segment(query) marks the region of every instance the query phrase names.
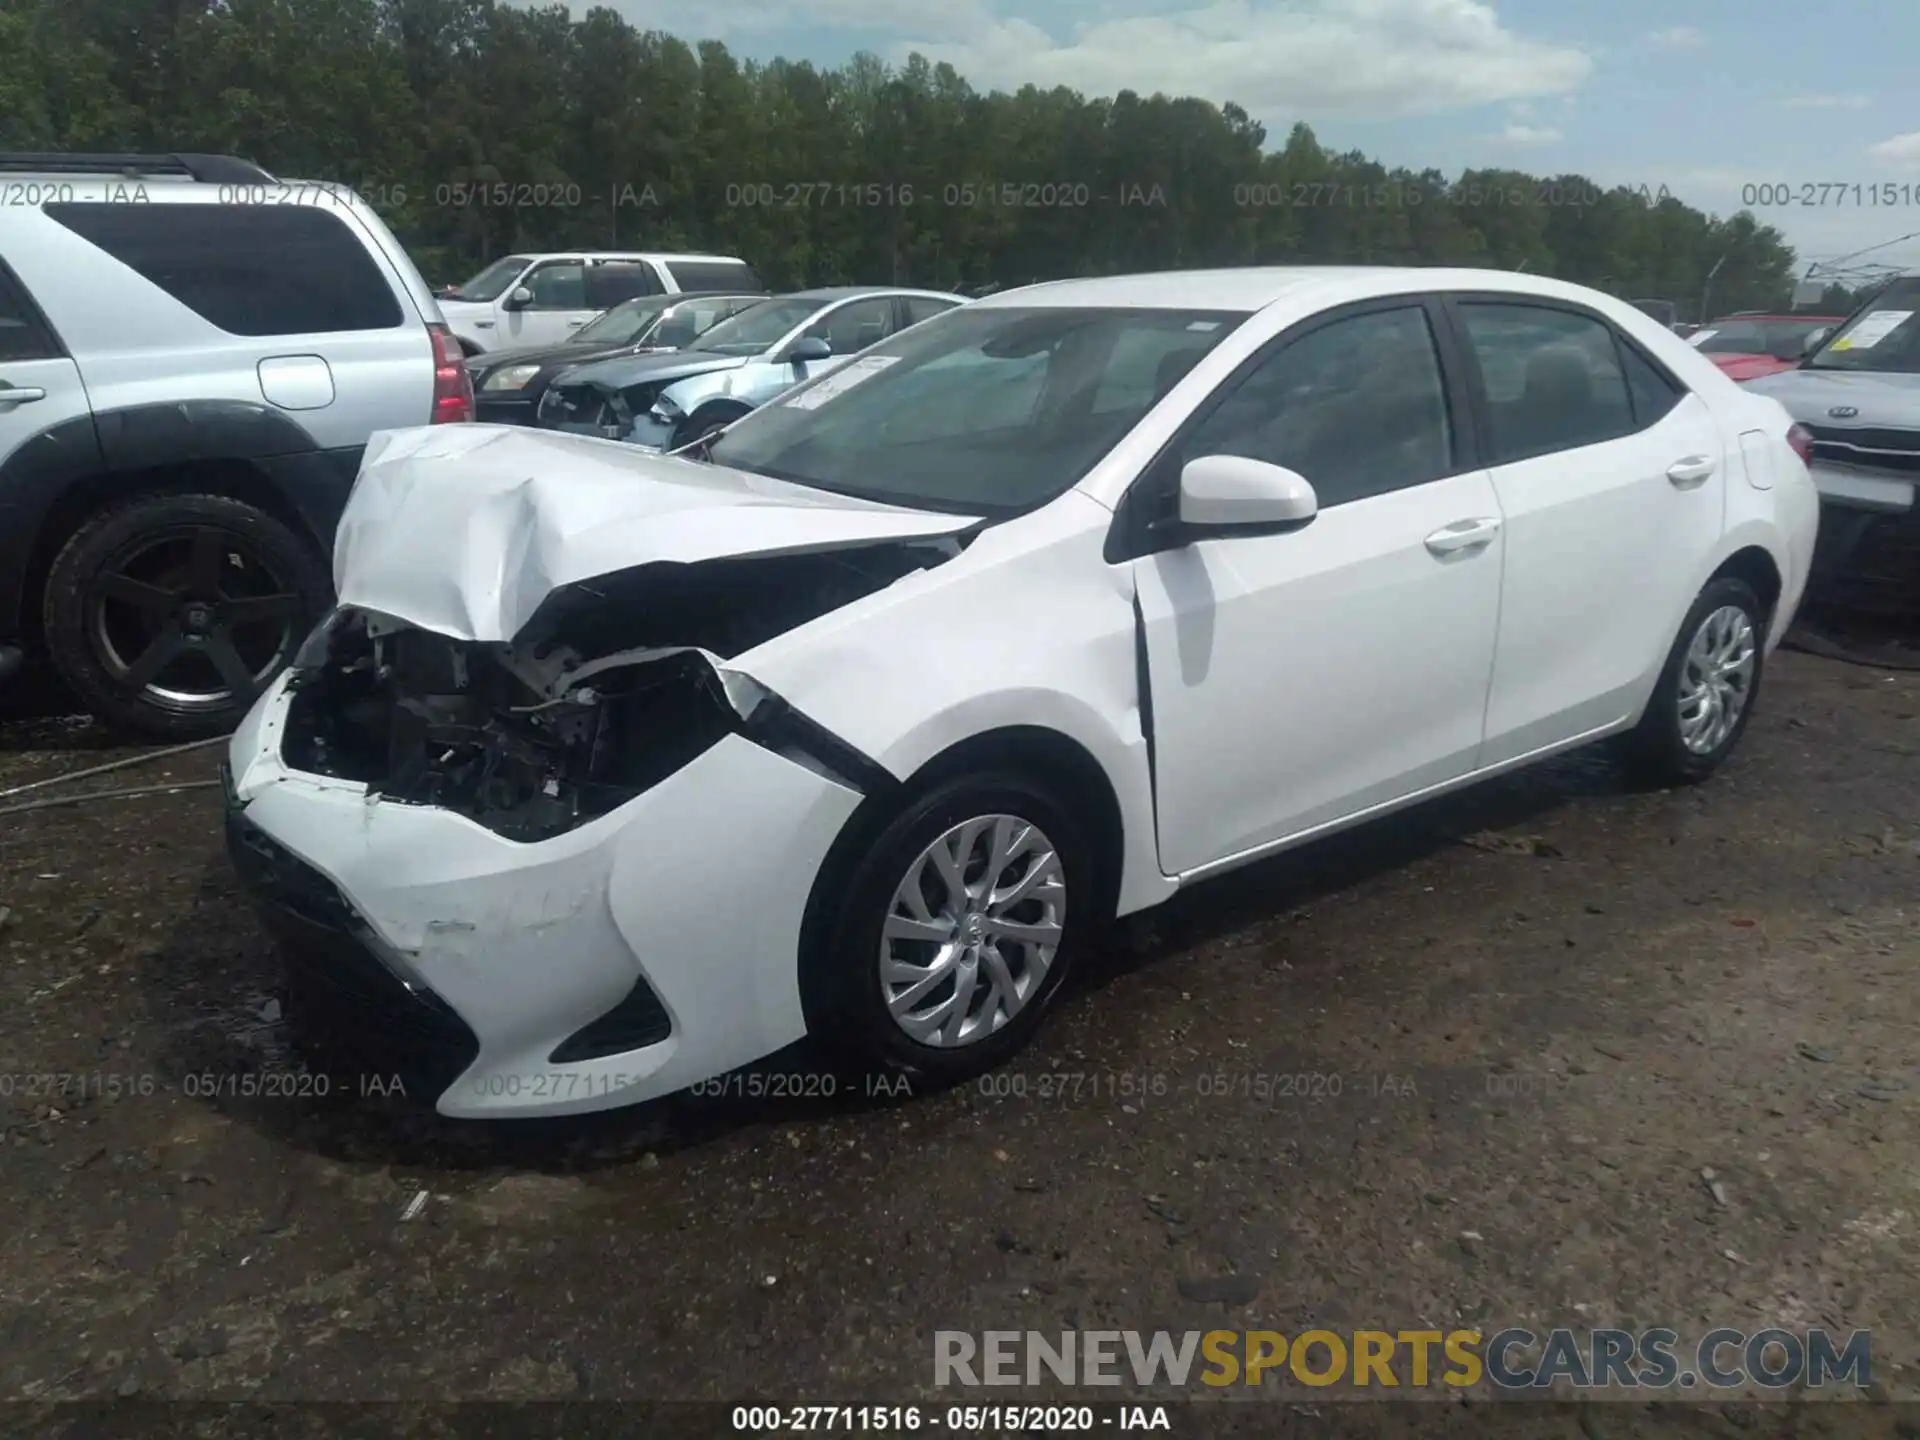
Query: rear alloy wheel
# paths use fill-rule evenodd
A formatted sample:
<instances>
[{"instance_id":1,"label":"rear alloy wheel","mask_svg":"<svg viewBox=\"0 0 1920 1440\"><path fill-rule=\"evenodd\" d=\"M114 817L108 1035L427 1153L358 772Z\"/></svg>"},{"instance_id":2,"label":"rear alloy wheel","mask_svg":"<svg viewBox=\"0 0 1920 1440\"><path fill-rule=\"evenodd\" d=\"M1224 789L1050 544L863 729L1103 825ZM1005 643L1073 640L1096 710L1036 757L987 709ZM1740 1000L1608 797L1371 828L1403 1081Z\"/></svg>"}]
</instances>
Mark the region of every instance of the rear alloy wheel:
<instances>
[{"instance_id":1,"label":"rear alloy wheel","mask_svg":"<svg viewBox=\"0 0 1920 1440\"><path fill-rule=\"evenodd\" d=\"M230 731L288 661L331 601L326 567L310 545L278 519L243 502L212 495L154 495L127 502L92 519L74 535L53 564L45 594L48 648L64 679L99 718L119 727L167 740L209 737Z\"/></svg>"},{"instance_id":2,"label":"rear alloy wheel","mask_svg":"<svg viewBox=\"0 0 1920 1440\"><path fill-rule=\"evenodd\" d=\"M966 1079L992 1069L1025 1046L1068 977L1079 949L1095 926L1098 888L1090 849L1070 811L1035 782L1005 773L956 777L912 798L865 846L842 885L830 876L833 921L824 944L808 946L807 1009L816 1029L865 1059L939 1084Z\"/></svg>"},{"instance_id":3,"label":"rear alloy wheel","mask_svg":"<svg viewBox=\"0 0 1920 1440\"><path fill-rule=\"evenodd\" d=\"M1736 578L1723 577L1710 583L1696 600L1681 629L1642 721L1629 738L1629 755L1641 777L1658 784L1685 784L1704 779L1720 766L1735 747L1751 717L1763 673L1768 614L1749 584Z\"/></svg>"}]
</instances>

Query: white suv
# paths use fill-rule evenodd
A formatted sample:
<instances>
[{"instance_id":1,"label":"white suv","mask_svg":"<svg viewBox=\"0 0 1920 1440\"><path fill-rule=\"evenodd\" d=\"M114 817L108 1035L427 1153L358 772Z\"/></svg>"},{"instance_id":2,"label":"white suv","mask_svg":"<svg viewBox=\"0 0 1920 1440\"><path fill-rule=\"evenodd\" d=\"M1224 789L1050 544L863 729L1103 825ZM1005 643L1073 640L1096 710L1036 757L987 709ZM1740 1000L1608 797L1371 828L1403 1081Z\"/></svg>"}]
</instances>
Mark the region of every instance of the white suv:
<instances>
[{"instance_id":1,"label":"white suv","mask_svg":"<svg viewBox=\"0 0 1920 1440\"><path fill-rule=\"evenodd\" d=\"M470 279L439 294L442 312L468 355L562 343L594 317L627 300L643 296L689 292L759 292L766 288L751 267L736 257L648 252L571 251L552 253L510 255L494 262Z\"/></svg>"},{"instance_id":2,"label":"white suv","mask_svg":"<svg viewBox=\"0 0 1920 1440\"><path fill-rule=\"evenodd\" d=\"M473 418L473 393L461 355L424 280L378 215L345 185L282 180L227 155L0 154L0 653L0 682L41 649L90 710L118 726L168 738L219 734L233 726L331 602L328 547L363 451L374 432Z\"/></svg>"}]
</instances>

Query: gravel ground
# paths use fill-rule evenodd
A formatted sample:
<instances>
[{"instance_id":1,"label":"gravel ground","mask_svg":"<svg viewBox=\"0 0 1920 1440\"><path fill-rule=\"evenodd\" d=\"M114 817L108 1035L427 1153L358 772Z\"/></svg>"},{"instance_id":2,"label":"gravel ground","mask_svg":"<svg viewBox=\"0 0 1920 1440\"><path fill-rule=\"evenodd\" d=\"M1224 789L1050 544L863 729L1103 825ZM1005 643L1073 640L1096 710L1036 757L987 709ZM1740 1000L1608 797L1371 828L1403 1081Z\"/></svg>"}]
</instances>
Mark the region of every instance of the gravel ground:
<instances>
[{"instance_id":1,"label":"gravel ground","mask_svg":"<svg viewBox=\"0 0 1920 1440\"><path fill-rule=\"evenodd\" d=\"M570 1124L467 1128L372 1100L239 1093L295 1064L280 1025L276 959L228 875L212 789L0 817L0 1078L0 1398L11 1400L797 1400L949 1403L931 1384L934 1330L1635 1326L1871 1328L1876 1394L1920 1401L1920 1128L1920 677L1782 651L1741 754L1717 779L1691 792L1633 793L1602 755L1579 755L1206 885L1130 925L1020 1063L984 1084L926 1096L871 1095L851 1076L832 1100L682 1100ZM88 725L38 718L0 724L0 789L127 754ZM101 786L210 780L216 750L87 782ZM1539 1410L1534 1434L1595 1435L1590 1419ZM764 1076L818 1070L804 1047L761 1068ZM1847 1425L1803 1424L1797 1433L1872 1433L1855 1405ZM67 1095L36 1093L34 1076L71 1076ZM1461 1406L1423 1406L1425 1435Z\"/></svg>"}]
</instances>

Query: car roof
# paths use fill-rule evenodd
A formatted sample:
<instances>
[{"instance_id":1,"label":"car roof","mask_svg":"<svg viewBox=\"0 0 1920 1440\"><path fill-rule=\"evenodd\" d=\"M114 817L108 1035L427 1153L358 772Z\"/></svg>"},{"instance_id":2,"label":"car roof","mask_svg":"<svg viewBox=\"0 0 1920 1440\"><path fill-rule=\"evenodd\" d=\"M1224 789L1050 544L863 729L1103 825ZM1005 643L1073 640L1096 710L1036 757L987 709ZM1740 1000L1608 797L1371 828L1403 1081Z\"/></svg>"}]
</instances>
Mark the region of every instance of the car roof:
<instances>
[{"instance_id":1,"label":"car roof","mask_svg":"<svg viewBox=\"0 0 1920 1440\"><path fill-rule=\"evenodd\" d=\"M566 259L639 260L662 262L678 262L745 264L744 260L736 256L689 252L672 252L578 249L555 251L540 251L528 249L511 251L499 257L501 260L524 257L529 260Z\"/></svg>"},{"instance_id":2,"label":"car roof","mask_svg":"<svg viewBox=\"0 0 1920 1440\"><path fill-rule=\"evenodd\" d=\"M1194 310L1252 313L1284 299L1303 299L1315 290L1339 291L1348 297L1374 292L1384 295L1428 290L1487 291L1591 303L1596 291L1547 277L1509 271L1438 267L1308 265L1173 271L1054 281L1000 292L969 302L969 308L1071 307Z\"/></svg>"},{"instance_id":3,"label":"car roof","mask_svg":"<svg viewBox=\"0 0 1920 1440\"><path fill-rule=\"evenodd\" d=\"M832 286L788 292L772 298L808 300L822 303L865 296L889 295L920 296L930 298L961 300L965 298L950 293L896 286Z\"/></svg>"}]
</instances>

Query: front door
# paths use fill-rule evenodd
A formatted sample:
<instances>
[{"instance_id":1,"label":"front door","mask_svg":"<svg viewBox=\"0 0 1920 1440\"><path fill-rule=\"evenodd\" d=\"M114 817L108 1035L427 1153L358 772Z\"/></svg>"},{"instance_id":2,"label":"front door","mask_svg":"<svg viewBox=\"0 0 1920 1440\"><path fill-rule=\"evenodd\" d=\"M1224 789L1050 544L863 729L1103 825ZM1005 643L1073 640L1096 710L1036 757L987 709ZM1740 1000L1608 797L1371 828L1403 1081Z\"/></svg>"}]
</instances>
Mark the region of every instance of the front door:
<instances>
[{"instance_id":1,"label":"front door","mask_svg":"<svg viewBox=\"0 0 1920 1440\"><path fill-rule=\"evenodd\" d=\"M1290 533L1202 540L1133 561L1148 657L1161 863L1168 874L1190 871L1466 775L1480 746L1499 609L1505 541L1491 478L1465 460L1427 306L1417 298L1343 312L1286 337L1223 391L1143 483L1154 483L1172 505L1180 464L1205 454L1239 454L1290 467L1314 484L1320 507L1316 517Z\"/></svg>"}]
</instances>

